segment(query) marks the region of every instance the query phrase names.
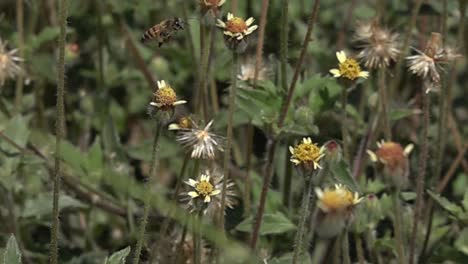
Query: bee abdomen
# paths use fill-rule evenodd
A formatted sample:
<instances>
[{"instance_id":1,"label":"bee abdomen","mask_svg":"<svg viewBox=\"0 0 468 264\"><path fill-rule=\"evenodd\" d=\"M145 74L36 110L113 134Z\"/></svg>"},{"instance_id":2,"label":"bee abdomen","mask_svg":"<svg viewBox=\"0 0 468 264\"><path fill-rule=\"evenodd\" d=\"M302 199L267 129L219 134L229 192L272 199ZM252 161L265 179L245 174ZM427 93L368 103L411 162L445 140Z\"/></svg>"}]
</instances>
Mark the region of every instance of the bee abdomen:
<instances>
[{"instance_id":1,"label":"bee abdomen","mask_svg":"<svg viewBox=\"0 0 468 264\"><path fill-rule=\"evenodd\" d=\"M156 37L156 35L153 28L151 28L145 32L141 38L141 42L143 43L148 41L151 40Z\"/></svg>"}]
</instances>

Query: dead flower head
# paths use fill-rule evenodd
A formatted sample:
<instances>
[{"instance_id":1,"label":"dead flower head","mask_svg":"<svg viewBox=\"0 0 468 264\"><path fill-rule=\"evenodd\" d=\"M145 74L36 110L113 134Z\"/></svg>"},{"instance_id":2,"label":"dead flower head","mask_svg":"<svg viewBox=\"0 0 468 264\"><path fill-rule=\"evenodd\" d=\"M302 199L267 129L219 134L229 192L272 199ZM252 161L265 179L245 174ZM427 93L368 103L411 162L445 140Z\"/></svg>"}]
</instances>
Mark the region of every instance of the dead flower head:
<instances>
[{"instance_id":1,"label":"dead flower head","mask_svg":"<svg viewBox=\"0 0 468 264\"><path fill-rule=\"evenodd\" d=\"M240 67L240 71L237 77L240 80L248 82L253 82L255 78L255 68L256 66L255 59L249 58L247 59L246 59L244 63L242 63ZM257 79L258 81L267 80L268 78L270 73L270 69L266 63L265 64L263 59L262 62L259 66L259 69Z\"/></svg>"},{"instance_id":2,"label":"dead flower head","mask_svg":"<svg viewBox=\"0 0 468 264\"><path fill-rule=\"evenodd\" d=\"M24 60L16 55L18 49L7 50L6 45L7 47L7 41L3 42L0 37L0 87L4 85L5 82L8 78L13 79L17 76L23 73L23 71L17 63Z\"/></svg>"},{"instance_id":3,"label":"dead flower head","mask_svg":"<svg viewBox=\"0 0 468 264\"><path fill-rule=\"evenodd\" d=\"M359 43L360 48L362 49L357 56L363 62L365 67L372 69L388 67L392 61L396 61L400 53L398 39L398 34L392 33L386 29L382 28L378 25L376 20L369 23L361 23L357 28L354 36L354 40Z\"/></svg>"},{"instance_id":4,"label":"dead flower head","mask_svg":"<svg viewBox=\"0 0 468 264\"><path fill-rule=\"evenodd\" d=\"M177 136L176 140L187 148L191 150L191 157L194 158L210 159L214 159L217 151L223 151L223 138L220 136L210 132L210 129L214 121L210 121L203 129L199 128L194 122L193 124L193 128L189 129L182 129Z\"/></svg>"},{"instance_id":5,"label":"dead flower head","mask_svg":"<svg viewBox=\"0 0 468 264\"><path fill-rule=\"evenodd\" d=\"M404 148L398 143L390 141L386 141L382 140L381 142L377 142L378 149L374 152L370 150L366 150L372 162L377 163L383 167L383 179L393 186L399 188L403 188L408 184L409 168L409 162L408 157L414 147L413 144L409 144Z\"/></svg>"},{"instance_id":6,"label":"dead flower head","mask_svg":"<svg viewBox=\"0 0 468 264\"><path fill-rule=\"evenodd\" d=\"M443 42L442 35L439 33L432 32L430 38L427 43L424 51L414 49L417 53L417 55L410 56L406 58L408 61L409 71L423 79L428 84L426 92L433 90L437 90L440 86L440 74L444 67L444 66L458 57L454 50L443 46Z\"/></svg>"},{"instance_id":7,"label":"dead flower head","mask_svg":"<svg viewBox=\"0 0 468 264\"><path fill-rule=\"evenodd\" d=\"M203 14L207 14L210 13L214 16L217 17L219 14L219 10L221 7L226 1L227 0L199 0L199 3Z\"/></svg>"}]
</instances>

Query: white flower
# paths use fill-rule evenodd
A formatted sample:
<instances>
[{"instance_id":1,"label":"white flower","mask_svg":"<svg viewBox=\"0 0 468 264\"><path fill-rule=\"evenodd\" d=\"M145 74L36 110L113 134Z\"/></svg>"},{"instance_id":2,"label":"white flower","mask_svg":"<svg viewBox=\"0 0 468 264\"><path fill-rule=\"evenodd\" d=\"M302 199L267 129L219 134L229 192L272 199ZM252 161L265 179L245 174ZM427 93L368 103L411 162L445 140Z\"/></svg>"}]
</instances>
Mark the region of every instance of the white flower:
<instances>
[{"instance_id":1,"label":"white flower","mask_svg":"<svg viewBox=\"0 0 468 264\"><path fill-rule=\"evenodd\" d=\"M215 150L223 151L222 141L222 137L219 136L210 132L209 131L214 121L210 121L205 127L204 129L200 129L195 123L194 128L190 129L182 129L177 136L176 140L183 145L191 150L191 157L194 158L213 159L215 156Z\"/></svg>"}]
</instances>

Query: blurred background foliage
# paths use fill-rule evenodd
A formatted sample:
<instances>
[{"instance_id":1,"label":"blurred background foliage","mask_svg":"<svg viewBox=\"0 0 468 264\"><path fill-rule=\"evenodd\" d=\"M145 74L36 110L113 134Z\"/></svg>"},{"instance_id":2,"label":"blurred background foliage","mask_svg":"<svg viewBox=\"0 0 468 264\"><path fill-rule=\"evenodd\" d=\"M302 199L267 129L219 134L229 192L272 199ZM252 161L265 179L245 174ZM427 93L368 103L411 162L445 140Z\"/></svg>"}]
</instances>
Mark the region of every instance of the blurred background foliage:
<instances>
[{"instance_id":1,"label":"blurred background foliage","mask_svg":"<svg viewBox=\"0 0 468 264\"><path fill-rule=\"evenodd\" d=\"M187 8L187 29L191 34L197 60L200 53L199 26L200 22L196 2L140 0L136 1L107 0L103 1L68 1L66 61L66 138L60 155L65 165L61 197L60 263L121 263L135 245L141 208L142 182L147 178L154 121L149 118L147 110L157 80L167 80L188 105L177 109L176 116L191 113L199 65L193 60L186 33L177 33L172 41L158 48L156 44L143 45L138 41L146 29L164 19L183 16L183 6ZM241 245L251 230L252 218L259 196L266 137L282 133L275 163L274 174L261 233L261 247L270 263L289 263L303 183L301 177L293 177L290 197L284 197L284 179L291 171L287 146L305 136L312 136L315 143L341 138L340 122L346 122L351 133L353 154L358 149L360 140L367 132L370 117L377 101L377 79L371 78L349 93L348 120L340 120L339 99L342 87L327 72L336 65L335 51L341 49L356 51L351 38L357 21L369 21L384 4L382 23L402 35L408 23L413 1L330 1L322 1L312 40L307 51L304 67L284 127L279 131L276 125L285 92L279 83L279 44L281 1L270 1L264 48L268 77L253 90L249 81L242 81L239 86L234 124L235 131L231 174L239 194L238 205L227 212L228 241L207 224L203 231L207 239L229 250L226 261L250 258L246 245ZM47 263L50 236L52 175L54 144L57 40L59 33L55 0L25 0L24 5L24 73L24 94L19 104L15 105L16 80L8 80L0 89L0 156L0 220L0 253L5 264L15 264L21 251L24 263ZM428 193L438 205L434 218L434 228L430 243L430 263L468 263L468 185L466 159L462 157L462 166L455 168L454 176L442 194ZM164 131L160 143L160 165L155 186L147 242L142 259L150 259L159 252L155 243L161 222L169 210L177 211L175 218L179 225L184 223L185 213L171 200L175 179L183 163L184 149L175 142L175 133ZM357 178L356 188L364 195L378 194L379 212L371 214L367 204L357 210L354 229L357 234L373 230L377 239L369 248L385 255L393 255L394 243L389 222L394 217L387 187L379 180L373 167L367 166ZM404 72L397 94L390 103L391 117L396 142L418 144L421 87L418 79ZM468 131L467 74L465 58L456 67L457 75L452 87L453 99L442 170L447 173L461 148L465 148ZM227 113L226 102L232 61L229 50L225 48L220 32L216 31L209 80L219 104L208 106L210 119L214 119L214 130L224 135ZM291 79L307 27L307 19L313 0L294 0L289 3L288 75ZM421 49L429 32L439 30L444 1L425 1L410 46ZM11 49L19 46L15 0L1 0L0 5L0 37ZM245 179L245 127L250 121L255 126L253 166L251 173L253 206L246 211L242 195ZM468 45L456 41L460 17L458 1L447 1L448 9L446 43L458 48L458 52L465 56ZM238 0L238 16L260 18L260 1ZM339 181L354 184L348 164L333 173ZM414 192L410 189L402 195L407 204L404 220L411 221ZM432 142L436 141L438 113L436 96L429 133ZM254 61L255 34L248 49L241 57L242 62ZM436 165L429 162L428 188L433 189L436 181L430 170ZM411 157L411 180L417 173L417 154ZM177 240L181 231L175 224L170 239ZM223 9L224 14L230 10L232 3L228 0ZM430 150L433 154L436 146L431 143ZM189 173L195 164L189 163ZM468 40L468 30L463 39Z\"/></svg>"}]
</instances>

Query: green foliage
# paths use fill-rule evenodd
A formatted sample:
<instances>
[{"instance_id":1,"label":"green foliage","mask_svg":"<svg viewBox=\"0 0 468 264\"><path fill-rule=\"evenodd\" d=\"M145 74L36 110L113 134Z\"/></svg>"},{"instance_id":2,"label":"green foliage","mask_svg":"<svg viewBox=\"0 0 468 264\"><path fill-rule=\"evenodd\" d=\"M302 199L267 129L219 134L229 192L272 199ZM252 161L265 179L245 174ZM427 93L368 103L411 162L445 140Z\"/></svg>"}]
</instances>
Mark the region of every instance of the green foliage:
<instances>
[{"instance_id":1,"label":"green foliage","mask_svg":"<svg viewBox=\"0 0 468 264\"><path fill-rule=\"evenodd\" d=\"M21 253L15 237L14 235L11 235L7 242L6 247L2 255L2 263L5 264L20 264L22 263L21 258Z\"/></svg>"},{"instance_id":2,"label":"green foliage","mask_svg":"<svg viewBox=\"0 0 468 264\"><path fill-rule=\"evenodd\" d=\"M271 214L268 213L264 214L261 228L260 229L260 234L262 235L275 234L279 234L290 231L294 230L296 227L285 215L280 212L275 213ZM254 219L255 218L251 217L246 219L236 227L237 230L245 232L251 232L253 225Z\"/></svg>"},{"instance_id":3,"label":"green foliage","mask_svg":"<svg viewBox=\"0 0 468 264\"><path fill-rule=\"evenodd\" d=\"M127 257L130 252L130 247L127 247L123 249L114 253L109 257L104 260L103 264L124 264L126 263L126 259Z\"/></svg>"}]
</instances>

